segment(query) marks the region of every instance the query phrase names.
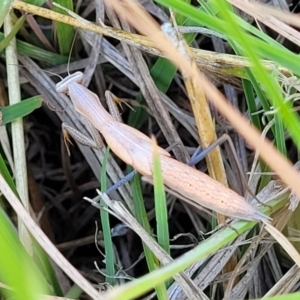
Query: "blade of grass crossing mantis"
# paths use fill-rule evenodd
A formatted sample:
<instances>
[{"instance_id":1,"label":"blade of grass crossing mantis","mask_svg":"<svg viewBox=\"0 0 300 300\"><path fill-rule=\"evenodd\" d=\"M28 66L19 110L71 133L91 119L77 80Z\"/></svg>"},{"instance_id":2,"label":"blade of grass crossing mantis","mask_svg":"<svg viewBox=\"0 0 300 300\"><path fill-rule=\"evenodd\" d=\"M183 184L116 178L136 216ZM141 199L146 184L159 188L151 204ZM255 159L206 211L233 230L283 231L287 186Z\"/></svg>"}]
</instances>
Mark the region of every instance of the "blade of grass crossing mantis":
<instances>
[{"instance_id":1,"label":"blade of grass crossing mantis","mask_svg":"<svg viewBox=\"0 0 300 300\"><path fill-rule=\"evenodd\" d=\"M101 209L100 212L101 221L103 233L105 248L105 255L106 273L107 276L105 281L114 286L116 283L116 281L114 277L115 275L115 265L113 243L112 245L111 229L109 217L109 213L104 209ZM109 147L106 148L106 149L104 158L101 170L101 191L103 191L104 192L107 188L107 179L106 174L107 164L109 152ZM104 208L108 208L106 204L102 202L101 204Z\"/></svg>"}]
</instances>

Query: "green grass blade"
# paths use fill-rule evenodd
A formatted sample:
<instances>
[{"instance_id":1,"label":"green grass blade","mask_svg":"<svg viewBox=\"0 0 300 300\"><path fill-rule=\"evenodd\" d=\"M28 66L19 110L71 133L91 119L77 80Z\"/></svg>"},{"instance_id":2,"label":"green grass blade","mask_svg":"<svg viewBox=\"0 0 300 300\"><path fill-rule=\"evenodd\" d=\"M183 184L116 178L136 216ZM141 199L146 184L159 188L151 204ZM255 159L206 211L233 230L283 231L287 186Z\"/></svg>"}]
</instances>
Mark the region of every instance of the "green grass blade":
<instances>
[{"instance_id":1,"label":"green grass blade","mask_svg":"<svg viewBox=\"0 0 300 300\"><path fill-rule=\"evenodd\" d=\"M47 1L45 0L28 0L24 1L24 2L37 6L41 6Z\"/></svg>"},{"instance_id":2,"label":"green grass blade","mask_svg":"<svg viewBox=\"0 0 300 300\"><path fill-rule=\"evenodd\" d=\"M135 212L135 216L137 220L141 225L147 232L148 234L152 235L152 232L151 227L149 223L146 210L144 204L144 202L142 194L141 183L140 177L137 173L133 178L132 187L133 201ZM158 262L156 259L156 261L153 265L153 271L158 266Z\"/></svg>"},{"instance_id":3,"label":"green grass blade","mask_svg":"<svg viewBox=\"0 0 300 300\"><path fill-rule=\"evenodd\" d=\"M46 283L33 261L25 251L22 244L20 242L15 231L8 220L6 215L0 207L0 243L1 247L0 264L0 279L2 283L6 284L14 290L2 289L2 292L6 295L7 299L11 297L18 300L29 299L33 300L41 298L41 294L49 294Z\"/></svg>"},{"instance_id":4,"label":"green grass blade","mask_svg":"<svg viewBox=\"0 0 300 300\"><path fill-rule=\"evenodd\" d=\"M26 18L25 14L18 19L18 20L14 26L12 30L0 43L0 53L8 46L11 40L12 40L23 25L26 19Z\"/></svg>"},{"instance_id":5,"label":"green grass blade","mask_svg":"<svg viewBox=\"0 0 300 300\"><path fill-rule=\"evenodd\" d=\"M2 27L4 20L7 14L11 8L14 1L10 0L1 0L0 3L0 27Z\"/></svg>"},{"instance_id":6,"label":"green grass blade","mask_svg":"<svg viewBox=\"0 0 300 300\"><path fill-rule=\"evenodd\" d=\"M280 118L279 114L275 113L274 117L275 125L275 134L274 138L275 144L277 148L283 155L287 156L287 152L285 140L284 131L284 125L281 118Z\"/></svg>"},{"instance_id":7,"label":"green grass blade","mask_svg":"<svg viewBox=\"0 0 300 300\"><path fill-rule=\"evenodd\" d=\"M253 125L260 130L261 130L261 124L260 120L259 115L255 114L257 111L257 109L255 101L255 96L254 92L253 87L249 80L247 80L243 79L242 82L243 86L243 90L245 94L245 98L247 103L247 105L249 112L250 117Z\"/></svg>"},{"instance_id":8,"label":"green grass blade","mask_svg":"<svg viewBox=\"0 0 300 300\"><path fill-rule=\"evenodd\" d=\"M248 76L252 86L256 93L256 94L260 101L260 103L264 111L266 112L271 110L269 101L267 99L265 94L261 89L259 84L255 77L251 71L247 70L247 74ZM255 102L255 98L249 99L251 98L246 98L247 100L248 107L251 108L251 113L255 113L257 111L255 103L252 103L250 102L253 101ZM251 120L257 127L258 128L262 128L260 120L258 120L259 124L259 126L256 122L254 123L255 120L257 120L255 116L251 115ZM268 118L269 122L271 119L272 118ZM248 87L249 89L251 88L249 87Z\"/></svg>"},{"instance_id":9,"label":"green grass blade","mask_svg":"<svg viewBox=\"0 0 300 300\"><path fill-rule=\"evenodd\" d=\"M81 288L76 285L73 285L64 296L67 298L76 299L80 299L80 295L81 296L83 292Z\"/></svg>"},{"instance_id":10,"label":"green grass blade","mask_svg":"<svg viewBox=\"0 0 300 300\"><path fill-rule=\"evenodd\" d=\"M111 229L109 217L109 213L105 210L101 208L100 213L101 221L103 233L105 248L105 252L106 274L107 276L105 281L114 286L116 282L114 277L115 275L114 252L111 234ZM107 190L107 176L106 174L107 164L109 153L109 147L106 148L106 149L104 158L101 171L101 191L104 192ZM100 204L105 208L107 208L107 205L103 202Z\"/></svg>"},{"instance_id":11,"label":"green grass blade","mask_svg":"<svg viewBox=\"0 0 300 300\"><path fill-rule=\"evenodd\" d=\"M160 159L158 153L156 141L153 141L153 172L154 192L155 210L157 229L157 239L160 246L169 254L170 254L169 234L168 221L167 205L166 200L162 175Z\"/></svg>"},{"instance_id":12,"label":"green grass blade","mask_svg":"<svg viewBox=\"0 0 300 300\"><path fill-rule=\"evenodd\" d=\"M188 18L184 25L191 26L198 24L212 29L224 35L228 36L226 29L226 23L219 19L216 15L220 10L218 6L214 4L214 1L208 1L202 8L198 9L182 1L172 0L160 0L156 2L171 6L176 11L183 14ZM289 68L292 64L292 61L298 60L297 59L296 55L288 51L280 44L245 21L229 11L232 18L236 21L238 25L248 31L247 37L251 42L252 48L255 43L259 43L258 51L263 58L273 59L280 54L282 61L282 66ZM177 68L170 62L163 58L159 58L155 64L151 69L150 73L156 85L162 92L166 92L173 78ZM138 108L136 114L130 113L128 124L138 128L144 123L147 118L146 114L142 112L142 108ZM241 76L247 79L247 73L240 70L236 71L232 70L232 74L236 74L236 76ZM195 34L184 35L187 42L189 45L196 36ZM292 69L296 74L300 74L300 65ZM143 99L140 94L136 99L139 103L143 103ZM229 34L229 38L233 38L233 36ZM178 25L182 25L179 21Z\"/></svg>"},{"instance_id":13,"label":"green grass blade","mask_svg":"<svg viewBox=\"0 0 300 300\"><path fill-rule=\"evenodd\" d=\"M49 63L55 65L65 63L68 61L68 57L64 56L51 52L45 50L41 48L37 47L25 42L17 40L17 47L18 53L25 55L37 60ZM1 42L4 38L4 34L0 32L0 40Z\"/></svg>"},{"instance_id":14,"label":"green grass blade","mask_svg":"<svg viewBox=\"0 0 300 300\"><path fill-rule=\"evenodd\" d=\"M133 203L134 201L135 216L137 220L147 232L150 235L152 235L152 231L148 220L146 210L145 208L142 194L140 176L136 174L133 179L132 185ZM146 260L149 271L151 272L155 270L159 267L160 263L156 257L148 247L143 243L143 247ZM166 288L164 284L160 284L155 288L158 299L165 299L166 292Z\"/></svg>"},{"instance_id":15,"label":"green grass blade","mask_svg":"<svg viewBox=\"0 0 300 300\"><path fill-rule=\"evenodd\" d=\"M41 278L45 278L45 279L55 292L55 295L63 296L61 288L51 264L49 261L48 257L38 243L34 243L34 261L39 270L43 275L37 275ZM0 172L9 186L18 198L18 193L16 189L15 184L11 175L1 155L0 156ZM5 269L1 270L1 257L0 260L0 273L3 271L5 275L6 273ZM2 225L5 227L0 227L0 232L6 229L6 225ZM10 234L8 231L4 234ZM32 292L35 292L34 288ZM0 240L0 245L2 245L1 242Z\"/></svg>"},{"instance_id":16,"label":"green grass blade","mask_svg":"<svg viewBox=\"0 0 300 300\"><path fill-rule=\"evenodd\" d=\"M75 34L73 26L58 22L56 22L56 29L58 41L60 52L63 56L64 55L68 56L70 53ZM71 0L55 0L57 1L55 2L71 11L73 11L73 1ZM62 14L69 15L66 11L54 6L54 11L55 11Z\"/></svg>"},{"instance_id":17,"label":"green grass blade","mask_svg":"<svg viewBox=\"0 0 300 300\"><path fill-rule=\"evenodd\" d=\"M17 191L12 177L4 161L2 156L0 154L0 172L4 178L7 183L15 194L16 195L18 196L18 192Z\"/></svg>"},{"instance_id":18,"label":"green grass blade","mask_svg":"<svg viewBox=\"0 0 300 300\"><path fill-rule=\"evenodd\" d=\"M11 105L1 108L0 112L2 113L2 124L7 124L15 120L16 119L21 118L28 115L36 109L41 107L42 101L42 97L40 96L37 96L24 100L19 103Z\"/></svg>"},{"instance_id":19,"label":"green grass blade","mask_svg":"<svg viewBox=\"0 0 300 300\"><path fill-rule=\"evenodd\" d=\"M170 255L170 242L168 222L168 215L166 197L162 175L160 159L158 153L158 147L155 138L152 138L153 142L153 173L154 191L155 211L157 231L157 240L159 245ZM168 281L166 286L168 286L173 282Z\"/></svg>"},{"instance_id":20,"label":"green grass blade","mask_svg":"<svg viewBox=\"0 0 300 300\"><path fill-rule=\"evenodd\" d=\"M57 278L55 271L48 256L45 252L43 248L36 242L34 240L34 250L35 248L34 257L34 261L45 279L48 283L49 287L50 285L52 290L54 294L61 297L64 296L62 289L60 285L59 278Z\"/></svg>"}]
</instances>

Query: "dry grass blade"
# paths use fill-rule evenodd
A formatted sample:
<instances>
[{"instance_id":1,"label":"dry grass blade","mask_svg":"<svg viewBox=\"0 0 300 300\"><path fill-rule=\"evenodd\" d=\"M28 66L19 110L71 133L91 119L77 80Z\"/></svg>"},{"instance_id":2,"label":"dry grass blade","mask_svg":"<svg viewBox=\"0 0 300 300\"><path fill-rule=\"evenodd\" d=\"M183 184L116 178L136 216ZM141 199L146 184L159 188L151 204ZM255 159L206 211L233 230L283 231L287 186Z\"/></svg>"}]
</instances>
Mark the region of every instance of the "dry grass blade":
<instances>
[{"instance_id":1,"label":"dry grass blade","mask_svg":"<svg viewBox=\"0 0 300 300\"><path fill-rule=\"evenodd\" d=\"M294 290L295 286L299 281L300 277L299 267L296 265L294 265L274 286L270 289L262 299L270 298L270 297L278 295L286 294Z\"/></svg>"},{"instance_id":2,"label":"dry grass blade","mask_svg":"<svg viewBox=\"0 0 300 300\"><path fill-rule=\"evenodd\" d=\"M47 9L39 7L17 0L13 3L14 8L33 14L71 25L77 28L83 29L102 35L106 35L127 43L130 45L134 46L141 50L157 56L165 56L164 52L161 52L158 46L146 37L139 35L130 33L107 26L98 26L82 18L75 14L72 14L73 17L63 15ZM236 78L232 76L231 69L240 70L244 70L245 68L250 66L249 62L246 58L225 54L219 54L216 56L215 52L191 48L191 52L193 57L201 70L210 74L219 81L241 87L241 82ZM276 66L271 62L265 61L264 64L267 70L273 71ZM289 77L289 71L284 68L279 68L279 71ZM236 72L234 76L239 76L240 72Z\"/></svg>"},{"instance_id":3,"label":"dry grass blade","mask_svg":"<svg viewBox=\"0 0 300 300\"><path fill-rule=\"evenodd\" d=\"M292 245L284 235L277 229L275 227L268 224L267 223L265 228L278 242L285 250L291 257L298 266L300 266L300 257L298 252Z\"/></svg>"},{"instance_id":4,"label":"dry grass blade","mask_svg":"<svg viewBox=\"0 0 300 300\"><path fill-rule=\"evenodd\" d=\"M25 140L24 134L23 119L19 118L12 123L12 136L13 154L15 170L14 169L16 183L16 187L20 196L22 203L28 212L30 208L27 176L23 176L27 173L26 159ZM16 39L14 38L6 49L6 57L8 80L8 88L10 104L20 103L21 99L21 94L19 80L18 63L17 54ZM29 234L22 222L18 222L19 235L20 239L27 251L31 254L33 253L33 245ZM4 22L4 26L5 34L8 35L14 26L10 15L7 15Z\"/></svg>"}]
</instances>

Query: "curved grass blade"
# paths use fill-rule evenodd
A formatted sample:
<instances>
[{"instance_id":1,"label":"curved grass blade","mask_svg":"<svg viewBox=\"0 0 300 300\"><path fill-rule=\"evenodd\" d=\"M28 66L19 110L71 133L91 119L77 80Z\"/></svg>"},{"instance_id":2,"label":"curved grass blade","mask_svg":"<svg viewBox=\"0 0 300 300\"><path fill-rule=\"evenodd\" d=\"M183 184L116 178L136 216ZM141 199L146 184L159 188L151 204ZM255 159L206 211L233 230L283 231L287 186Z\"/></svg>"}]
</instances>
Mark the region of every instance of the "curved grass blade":
<instances>
[{"instance_id":1,"label":"curved grass blade","mask_svg":"<svg viewBox=\"0 0 300 300\"><path fill-rule=\"evenodd\" d=\"M17 40L17 47L18 53L25 55L37 60L49 63L55 65L65 63L68 61L68 57L64 56L51 52L45 50L41 48L37 47L25 42ZM4 34L0 32L0 43L4 38Z\"/></svg>"},{"instance_id":2,"label":"curved grass blade","mask_svg":"<svg viewBox=\"0 0 300 300\"><path fill-rule=\"evenodd\" d=\"M7 47L11 40L12 40L23 25L26 19L25 15L22 15L15 24L12 30L0 43L0 53Z\"/></svg>"},{"instance_id":3,"label":"curved grass blade","mask_svg":"<svg viewBox=\"0 0 300 300\"><path fill-rule=\"evenodd\" d=\"M0 112L2 113L2 124L7 124L15 120L15 119L20 118L26 116L38 108L41 107L42 101L42 97L40 96L36 96L31 98L24 100L19 103L1 108Z\"/></svg>"}]
</instances>

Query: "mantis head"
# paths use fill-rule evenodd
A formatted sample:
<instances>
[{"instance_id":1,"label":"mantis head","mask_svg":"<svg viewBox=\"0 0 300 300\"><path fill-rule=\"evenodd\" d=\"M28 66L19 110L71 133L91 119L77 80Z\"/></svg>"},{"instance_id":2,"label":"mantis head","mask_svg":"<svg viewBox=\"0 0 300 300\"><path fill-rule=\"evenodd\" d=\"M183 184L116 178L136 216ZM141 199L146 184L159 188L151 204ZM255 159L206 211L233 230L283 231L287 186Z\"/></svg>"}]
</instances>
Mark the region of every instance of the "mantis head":
<instances>
[{"instance_id":1,"label":"mantis head","mask_svg":"<svg viewBox=\"0 0 300 300\"><path fill-rule=\"evenodd\" d=\"M80 84L83 80L83 73L79 71L72 74L71 74L56 84L56 91L60 93L68 94L69 90L69 85L74 82L78 83Z\"/></svg>"}]
</instances>

